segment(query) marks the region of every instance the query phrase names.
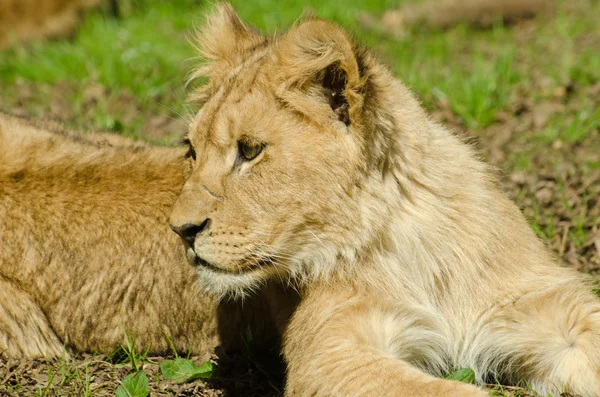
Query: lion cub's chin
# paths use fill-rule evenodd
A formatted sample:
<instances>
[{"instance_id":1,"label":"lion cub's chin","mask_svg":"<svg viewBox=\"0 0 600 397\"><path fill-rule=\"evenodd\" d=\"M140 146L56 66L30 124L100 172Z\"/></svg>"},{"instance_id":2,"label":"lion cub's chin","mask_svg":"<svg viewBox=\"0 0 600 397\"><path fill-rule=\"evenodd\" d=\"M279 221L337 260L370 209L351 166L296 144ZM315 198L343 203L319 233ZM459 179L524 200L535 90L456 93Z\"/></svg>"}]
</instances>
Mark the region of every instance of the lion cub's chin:
<instances>
[{"instance_id":1,"label":"lion cub's chin","mask_svg":"<svg viewBox=\"0 0 600 397\"><path fill-rule=\"evenodd\" d=\"M257 289L264 283L266 276L263 272L259 270L243 273L229 272L203 262L194 252L191 248L186 249L186 255L188 263L196 269L198 277L198 284L201 289L207 293L222 298L226 297L237 298L243 298Z\"/></svg>"}]
</instances>

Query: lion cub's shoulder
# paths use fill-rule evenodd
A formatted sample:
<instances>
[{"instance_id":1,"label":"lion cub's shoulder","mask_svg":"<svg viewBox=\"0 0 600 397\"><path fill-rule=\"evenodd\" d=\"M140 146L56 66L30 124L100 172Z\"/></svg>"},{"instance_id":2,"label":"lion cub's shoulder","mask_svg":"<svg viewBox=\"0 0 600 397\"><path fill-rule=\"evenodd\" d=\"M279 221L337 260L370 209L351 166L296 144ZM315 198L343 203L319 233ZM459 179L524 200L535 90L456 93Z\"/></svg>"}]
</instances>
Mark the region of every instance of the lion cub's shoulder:
<instances>
[{"instance_id":1,"label":"lion cub's shoulder","mask_svg":"<svg viewBox=\"0 0 600 397\"><path fill-rule=\"evenodd\" d=\"M58 123L53 121L18 116L0 112L0 137L7 144L16 141L20 145L51 140L87 146L104 146L127 147L147 147L148 145L141 141L138 141L115 134L100 132L87 134L73 131Z\"/></svg>"},{"instance_id":2,"label":"lion cub's shoulder","mask_svg":"<svg viewBox=\"0 0 600 397\"><path fill-rule=\"evenodd\" d=\"M15 116L0 112L0 175L31 170L38 177L46 176L50 173L62 174L66 172L75 172L80 176L88 172L105 177L122 175L123 168L142 176L148 174L150 169L155 173L167 173L164 177L179 181L185 149L178 147L159 147L110 133L83 133L72 131L58 123Z\"/></svg>"}]
</instances>

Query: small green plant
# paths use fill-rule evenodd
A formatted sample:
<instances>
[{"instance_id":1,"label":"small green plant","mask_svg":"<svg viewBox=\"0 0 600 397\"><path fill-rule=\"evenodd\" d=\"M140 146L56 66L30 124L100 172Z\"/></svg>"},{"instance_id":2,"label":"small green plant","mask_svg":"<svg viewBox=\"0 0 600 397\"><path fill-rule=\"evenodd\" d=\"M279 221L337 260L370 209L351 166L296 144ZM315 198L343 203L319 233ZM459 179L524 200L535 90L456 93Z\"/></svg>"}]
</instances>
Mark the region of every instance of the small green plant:
<instances>
[{"instance_id":1,"label":"small green plant","mask_svg":"<svg viewBox=\"0 0 600 397\"><path fill-rule=\"evenodd\" d=\"M475 374L473 370L469 368L462 368L447 374L444 378L446 379L459 381L465 383L472 384L476 384L475 378Z\"/></svg>"},{"instance_id":2,"label":"small green plant","mask_svg":"<svg viewBox=\"0 0 600 397\"><path fill-rule=\"evenodd\" d=\"M149 394L148 379L146 375L142 369L137 372L130 374L122 381L120 386L116 391L116 397L147 397Z\"/></svg>"},{"instance_id":3,"label":"small green plant","mask_svg":"<svg viewBox=\"0 0 600 397\"><path fill-rule=\"evenodd\" d=\"M175 360L166 360L161 363L160 367L162 376L168 380L173 380L179 382L190 382L199 379L206 379L211 377L213 370L213 364L210 362L205 362L197 366L192 360L177 357Z\"/></svg>"},{"instance_id":4,"label":"small green plant","mask_svg":"<svg viewBox=\"0 0 600 397\"><path fill-rule=\"evenodd\" d=\"M111 362L125 365L130 364L134 372L125 377L116 391L116 397L145 397L149 395L148 379L143 369L144 362L146 362L147 351L141 355L136 351L135 342L135 336L130 336L124 329L124 344L108 357Z\"/></svg>"},{"instance_id":5,"label":"small green plant","mask_svg":"<svg viewBox=\"0 0 600 397\"><path fill-rule=\"evenodd\" d=\"M190 382L199 379L206 379L211 377L213 370L213 364L210 362L205 362L197 366L189 357L186 359L179 357L177 350L168 334L162 332L168 344L175 356L175 360L165 360L160 365L162 377L168 380L174 380L178 382Z\"/></svg>"},{"instance_id":6,"label":"small green plant","mask_svg":"<svg viewBox=\"0 0 600 397\"><path fill-rule=\"evenodd\" d=\"M136 335L130 336L126 330L124 330L124 343L107 356L107 361L114 364L127 365L131 365L134 371L141 370L145 362L148 363L147 356L148 350L142 353L137 352L135 345L136 343Z\"/></svg>"},{"instance_id":7,"label":"small green plant","mask_svg":"<svg viewBox=\"0 0 600 397\"><path fill-rule=\"evenodd\" d=\"M124 343L107 357L107 361L119 365L131 365L133 372L123 379L116 393L117 397L146 397L149 392L149 382L147 376L143 370L144 364L155 365L159 365L147 359L147 350L143 353L138 353L135 346L136 342L135 336L130 335L124 330ZM165 360L160 365L161 374L164 379L180 382L190 382L199 379L206 379L211 377L213 370L213 363L207 362L197 365L190 359L178 357L177 352L170 338L165 334L168 344L172 348L176 358L173 360Z\"/></svg>"}]
</instances>

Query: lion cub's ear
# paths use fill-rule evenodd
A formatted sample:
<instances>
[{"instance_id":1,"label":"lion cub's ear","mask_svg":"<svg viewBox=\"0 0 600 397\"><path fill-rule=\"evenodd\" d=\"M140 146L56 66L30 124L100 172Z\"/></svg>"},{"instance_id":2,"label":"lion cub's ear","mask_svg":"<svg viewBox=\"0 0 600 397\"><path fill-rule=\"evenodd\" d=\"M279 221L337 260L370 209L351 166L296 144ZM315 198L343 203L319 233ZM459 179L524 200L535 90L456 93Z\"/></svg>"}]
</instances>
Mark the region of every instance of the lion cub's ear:
<instances>
[{"instance_id":1,"label":"lion cub's ear","mask_svg":"<svg viewBox=\"0 0 600 397\"><path fill-rule=\"evenodd\" d=\"M363 77L359 70L359 61L357 55L360 51L347 32L332 23L316 19L302 22L293 28L281 38L277 46L276 53L278 61L281 67L276 78L280 88L281 95L303 108L302 112L311 115L319 111L319 107L310 108L310 102L317 104L328 103L331 109L330 114L348 126L355 122L363 103L362 96ZM303 93L304 100L293 94L299 90Z\"/></svg>"},{"instance_id":2,"label":"lion cub's ear","mask_svg":"<svg viewBox=\"0 0 600 397\"><path fill-rule=\"evenodd\" d=\"M196 37L197 42L196 45L201 56L207 60L214 61L229 61L234 60L243 55L251 49L265 42L265 37L252 28L244 24L230 4L225 2L220 2L213 12L208 14L204 25L198 31Z\"/></svg>"}]
</instances>

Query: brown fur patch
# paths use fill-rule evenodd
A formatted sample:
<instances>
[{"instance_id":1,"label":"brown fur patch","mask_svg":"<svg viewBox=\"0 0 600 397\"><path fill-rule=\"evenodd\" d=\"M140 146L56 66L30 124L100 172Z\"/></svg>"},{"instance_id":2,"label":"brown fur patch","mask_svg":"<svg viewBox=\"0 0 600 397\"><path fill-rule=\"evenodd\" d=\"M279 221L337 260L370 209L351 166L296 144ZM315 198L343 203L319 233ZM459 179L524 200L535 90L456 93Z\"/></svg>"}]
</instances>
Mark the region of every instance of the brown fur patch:
<instances>
[{"instance_id":1,"label":"brown fur patch","mask_svg":"<svg viewBox=\"0 0 600 397\"><path fill-rule=\"evenodd\" d=\"M0 48L7 47L16 43L47 38L64 37L70 35L79 24L84 10L97 6L102 0L0 0Z\"/></svg>"}]
</instances>

